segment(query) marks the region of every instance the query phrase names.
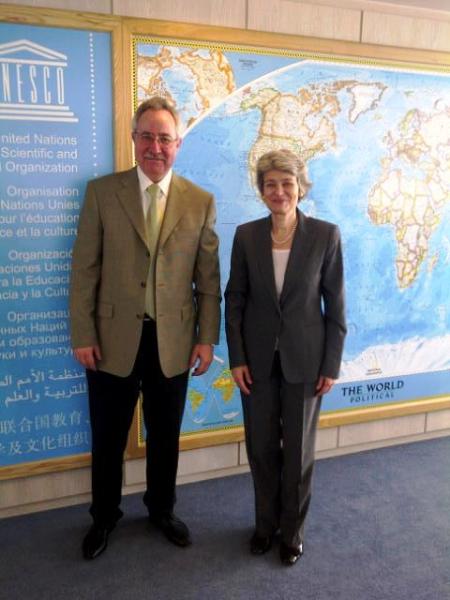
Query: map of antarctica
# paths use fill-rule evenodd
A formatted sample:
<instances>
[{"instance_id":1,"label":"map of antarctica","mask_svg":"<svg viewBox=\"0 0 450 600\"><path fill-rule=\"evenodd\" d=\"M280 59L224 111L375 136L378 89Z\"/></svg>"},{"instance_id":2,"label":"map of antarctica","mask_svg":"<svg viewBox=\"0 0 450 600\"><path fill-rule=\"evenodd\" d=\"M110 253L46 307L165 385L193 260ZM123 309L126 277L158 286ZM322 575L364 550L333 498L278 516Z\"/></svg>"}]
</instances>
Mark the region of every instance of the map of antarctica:
<instances>
[{"instance_id":1,"label":"map of antarctica","mask_svg":"<svg viewBox=\"0 0 450 600\"><path fill-rule=\"evenodd\" d=\"M168 45L168 41L140 38L135 43L136 102L156 93L172 99L180 112L185 127L183 141L177 160L177 171L212 192L217 204L217 230L220 240L222 291L227 284L233 235L238 224L267 215L254 182L254 167L259 156L270 149L288 148L300 154L306 162L313 187L299 208L306 214L339 224L343 241L346 281L348 332L340 378L332 393L324 398L323 410L330 411L447 395L450 388L450 225L450 77L448 73L410 68L309 57L277 55L269 52L201 45ZM242 425L241 403L229 370L223 319L221 337L210 372L200 378L191 378L183 427L184 434Z\"/></svg>"}]
</instances>

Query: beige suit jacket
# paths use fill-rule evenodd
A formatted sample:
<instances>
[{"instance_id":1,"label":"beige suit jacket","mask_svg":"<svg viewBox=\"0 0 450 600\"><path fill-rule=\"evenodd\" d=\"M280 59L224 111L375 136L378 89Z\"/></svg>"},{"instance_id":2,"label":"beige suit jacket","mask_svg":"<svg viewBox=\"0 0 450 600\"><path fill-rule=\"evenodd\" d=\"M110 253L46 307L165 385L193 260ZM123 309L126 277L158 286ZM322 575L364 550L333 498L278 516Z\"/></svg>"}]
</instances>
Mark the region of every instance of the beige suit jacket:
<instances>
[{"instance_id":1,"label":"beige suit jacket","mask_svg":"<svg viewBox=\"0 0 450 600\"><path fill-rule=\"evenodd\" d=\"M137 353L142 329L145 301L145 288L150 262L150 254L146 239L144 219L136 168L108 176L88 182L84 205L81 212L77 237L73 251L70 298L71 331L73 348L100 345L102 359L98 364L98 369L120 376L127 376L132 370ZM173 174L168 196L157 252L155 287L158 348L162 370L168 378L187 371L191 351L195 343L218 343L220 315L220 290L218 248L218 239L213 229L215 218L215 208L213 196L182 177Z\"/></svg>"}]
</instances>

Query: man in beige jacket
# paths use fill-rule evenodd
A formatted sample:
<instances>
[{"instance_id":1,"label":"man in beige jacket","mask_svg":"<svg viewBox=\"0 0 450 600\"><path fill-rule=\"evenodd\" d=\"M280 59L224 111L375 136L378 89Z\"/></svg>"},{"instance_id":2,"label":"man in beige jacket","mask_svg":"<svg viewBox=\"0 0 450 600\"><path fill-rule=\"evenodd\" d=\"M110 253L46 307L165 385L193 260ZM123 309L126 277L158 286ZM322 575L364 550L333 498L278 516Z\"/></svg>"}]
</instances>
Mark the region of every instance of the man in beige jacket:
<instances>
[{"instance_id":1,"label":"man in beige jacket","mask_svg":"<svg viewBox=\"0 0 450 600\"><path fill-rule=\"evenodd\" d=\"M133 119L132 131L137 167L125 172L109 175L88 183L73 254L70 302L72 342L76 359L86 368L92 435L92 503L90 508L93 524L83 541L83 553L86 559L96 558L106 547L109 534L122 514L120 509L123 455L138 395L142 391L144 420L147 433L147 488L144 498L151 522L178 546L187 546L192 542L187 526L173 514L179 447L179 436L185 401L189 369L194 368L193 375L200 375L208 369L213 357L213 344L218 342L220 314L220 290L217 236L214 231L215 213L214 199L209 193L171 171L181 143L178 114L166 100L156 97L141 103Z\"/></svg>"}]
</instances>

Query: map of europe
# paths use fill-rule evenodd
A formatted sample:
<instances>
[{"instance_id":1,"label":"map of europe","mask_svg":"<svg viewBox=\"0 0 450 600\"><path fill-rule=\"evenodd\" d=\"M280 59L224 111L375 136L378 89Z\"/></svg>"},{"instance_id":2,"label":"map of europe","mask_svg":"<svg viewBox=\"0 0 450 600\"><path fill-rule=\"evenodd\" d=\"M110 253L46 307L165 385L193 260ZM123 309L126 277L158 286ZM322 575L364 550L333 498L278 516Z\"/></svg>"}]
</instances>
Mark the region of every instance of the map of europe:
<instances>
[{"instance_id":1,"label":"map of europe","mask_svg":"<svg viewBox=\"0 0 450 600\"><path fill-rule=\"evenodd\" d=\"M228 278L231 247L236 225L268 214L255 187L254 169L258 156L271 149L288 148L304 157L314 186L299 208L306 214L339 224L343 240L346 280L348 334L339 384L325 399L322 410L338 410L364 405L442 395L450 391L450 248L449 225L450 203L450 77L444 73L373 64L246 51L233 48L187 45L169 45L153 39L136 42L136 102L156 93L172 99L180 112L185 128L176 170L215 194L218 227L223 291ZM201 378L191 378L183 427L184 433L231 427L242 424L241 402L229 370L223 321L221 336L210 371Z\"/></svg>"}]
</instances>

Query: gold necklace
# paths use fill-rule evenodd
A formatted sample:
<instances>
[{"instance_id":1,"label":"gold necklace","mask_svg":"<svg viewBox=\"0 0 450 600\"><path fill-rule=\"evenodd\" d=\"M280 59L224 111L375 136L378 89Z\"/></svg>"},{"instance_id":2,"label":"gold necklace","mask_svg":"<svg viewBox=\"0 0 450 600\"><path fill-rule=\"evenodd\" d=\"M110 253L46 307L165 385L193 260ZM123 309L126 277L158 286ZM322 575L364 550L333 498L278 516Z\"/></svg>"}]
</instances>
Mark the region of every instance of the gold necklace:
<instances>
[{"instance_id":1,"label":"gold necklace","mask_svg":"<svg viewBox=\"0 0 450 600\"><path fill-rule=\"evenodd\" d=\"M287 237L282 240L277 240L274 236L273 230L271 230L271 236L272 242L276 245L282 245L286 243L293 237L295 230L297 226L297 219L296 219L287 236Z\"/></svg>"}]
</instances>

